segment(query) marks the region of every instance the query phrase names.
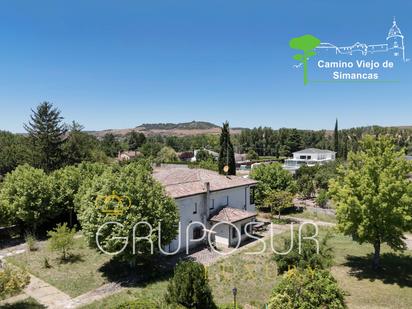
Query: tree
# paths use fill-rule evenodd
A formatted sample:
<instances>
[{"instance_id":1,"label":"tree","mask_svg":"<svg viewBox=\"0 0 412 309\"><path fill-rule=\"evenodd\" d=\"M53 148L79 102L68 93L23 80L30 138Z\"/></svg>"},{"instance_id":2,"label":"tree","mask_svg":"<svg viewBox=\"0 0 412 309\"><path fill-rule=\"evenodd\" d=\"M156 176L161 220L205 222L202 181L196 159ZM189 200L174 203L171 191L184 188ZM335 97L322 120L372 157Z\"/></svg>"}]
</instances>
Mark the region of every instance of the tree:
<instances>
[{"instance_id":1,"label":"tree","mask_svg":"<svg viewBox=\"0 0 412 309\"><path fill-rule=\"evenodd\" d=\"M267 196L273 191L287 191L292 193L296 193L296 185L291 174L287 171L283 169L282 165L278 163L272 163L270 164L262 164L253 169L250 174L251 178L258 181L256 186L255 199L256 203L261 207L264 206L264 201Z\"/></svg>"},{"instance_id":2,"label":"tree","mask_svg":"<svg viewBox=\"0 0 412 309\"><path fill-rule=\"evenodd\" d=\"M106 161L105 155L100 148L97 139L91 135L82 131L83 127L79 124L77 122L73 121L69 128L69 132L67 136L66 140L62 146L64 154L66 164L71 165L85 161ZM103 156L103 159L99 159L98 156ZM101 152L101 155L97 155L98 152Z\"/></svg>"},{"instance_id":3,"label":"tree","mask_svg":"<svg viewBox=\"0 0 412 309\"><path fill-rule=\"evenodd\" d=\"M64 261L68 258L69 250L73 248L74 244L74 236L76 232L76 229L67 227L67 223L62 224L58 224L56 228L52 231L48 231L48 236L50 237L48 241L49 248L53 251L57 251L61 253L61 260Z\"/></svg>"},{"instance_id":4,"label":"tree","mask_svg":"<svg viewBox=\"0 0 412 309\"><path fill-rule=\"evenodd\" d=\"M196 162L206 161L210 160L214 160L213 154L212 156L208 151L204 149L201 149L197 151L196 156Z\"/></svg>"},{"instance_id":5,"label":"tree","mask_svg":"<svg viewBox=\"0 0 412 309\"><path fill-rule=\"evenodd\" d=\"M338 119L336 119L335 125L333 138L334 144L334 150L336 153L336 155L338 155L340 154L339 150L339 138L338 123Z\"/></svg>"},{"instance_id":6,"label":"tree","mask_svg":"<svg viewBox=\"0 0 412 309\"><path fill-rule=\"evenodd\" d=\"M311 198L314 194L316 190L314 180L307 174L305 174L298 178L297 183L298 190L300 194L303 198Z\"/></svg>"},{"instance_id":7,"label":"tree","mask_svg":"<svg viewBox=\"0 0 412 309\"><path fill-rule=\"evenodd\" d=\"M146 138L144 134L140 132L139 133L134 130L133 130L126 135L127 139L128 147L129 145L129 150L137 151L145 142L146 140Z\"/></svg>"},{"instance_id":8,"label":"tree","mask_svg":"<svg viewBox=\"0 0 412 309\"><path fill-rule=\"evenodd\" d=\"M141 221L147 222L153 229L150 237L153 242L153 253L159 245L164 246L170 243L177 235L179 218L175 202L171 197L167 196L164 187L152 177L152 171L148 163L139 161L114 169L109 169L99 176L95 176L89 181L83 184L78 193L75 201L76 207L79 211L78 217L85 235L89 241L91 247L98 248L98 243L105 252L116 252L122 249L125 244L124 237L129 237L126 246L122 252L116 256L119 260L128 261L132 265L139 261L145 261L152 253L150 243L146 240L137 241L135 245L135 255L133 251L133 236L134 226L136 238L148 235L151 229L145 224L135 225ZM96 244L96 234L99 230L98 241ZM159 234L158 227L161 222L161 233ZM115 220L118 224L107 224Z\"/></svg>"},{"instance_id":9,"label":"tree","mask_svg":"<svg viewBox=\"0 0 412 309\"><path fill-rule=\"evenodd\" d=\"M171 162L175 162L179 161L176 151L172 148L167 146L164 146L159 152L157 156L157 160L160 162L164 163Z\"/></svg>"},{"instance_id":10,"label":"tree","mask_svg":"<svg viewBox=\"0 0 412 309\"><path fill-rule=\"evenodd\" d=\"M167 289L166 298L166 302L170 304L175 304L182 305L187 308L206 309L211 309L216 308L213 298L211 290L209 286L205 268L202 264L192 261L182 261L175 268L174 275L170 280Z\"/></svg>"},{"instance_id":11,"label":"tree","mask_svg":"<svg viewBox=\"0 0 412 309\"><path fill-rule=\"evenodd\" d=\"M48 102L44 102L37 106L36 110L32 110L33 113L28 124L24 124L24 128L28 132L30 140L33 146L33 163L35 167L41 168L47 172L49 172L58 168L63 165L64 161L62 146L66 131L65 125L62 123L63 117L60 116L60 111Z\"/></svg>"},{"instance_id":12,"label":"tree","mask_svg":"<svg viewBox=\"0 0 412 309\"><path fill-rule=\"evenodd\" d=\"M405 160L403 150L396 151L393 140L386 136L373 137L365 136L361 142L359 151L349 153L348 164L339 169L339 176L330 183L330 194L337 208L338 227L344 234L352 236L354 240L360 243L371 243L374 247L373 268L377 269L380 265L380 249L382 243L387 243L393 250L405 250L406 246L403 233L412 230L412 182L407 178L412 169L411 163Z\"/></svg>"},{"instance_id":13,"label":"tree","mask_svg":"<svg viewBox=\"0 0 412 309\"><path fill-rule=\"evenodd\" d=\"M247 153L247 160L257 160L259 159L259 155L252 149L250 149Z\"/></svg>"},{"instance_id":14,"label":"tree","mask_svg":"<svg viewBox=\"0 0 412 309\"><path fill-rule=\"evenodd\" d=\"M59 212L63 213L68 214L69 218L69 226L73 225L75 207L74 206L74 200L77 193L82 182L84 175L81 174L79 168L75 166L67 166L55 171L50 175L53 193L53 198L52 202L54 206L59 209Z\"/></svg>"},{"instance_id":15,"label":"tree","mask_svg":"<svg viewBox=\"0 0 412 309\"><path fill-rule=\"evenodd\" d=\"M278 309L289 308L293 309L304 308L318 308L339 309L347 307L344 301L344 294L329 271L325 270L317 270L307 269L303 270L299 269L291 269L283 276L279 284L274 289L268 305L268 309Z\"/></svg>"},{"instance_id":16,"label":"tree","mask_svg":"<svg viewBox=\"0 0 412 309\"><path fill-rule=\"evenodd\" d=\"M281 215L281 211L288 208L293 207L293 194L287 191L276 191L274 190L269 193L264 200L264 206L272 210L271 211L272 215L278 214L278 218L280 221Z\"/></svg>"},{"instance_id":17,"label":"tree","mask_svg":"<svg viewBox=\"0 0 412 309\"><path fill-rule=\"evenodd\" d=\"M145 157L156 157L161 149L162 148L162 144L158 142L152 141L147 141L141 146L140 151Z\"/></svg>"},{"instance_id":18,"label":"tree","mask_svg":"<svg viewBox=\"0 0 412 309\"><path fill-rule=\"evenodd\" d=\"M223 125L222 130L220 137L220 149L218 162L219 170L220 174L232 175L236 175L236 167L233 146L231 142L229 128L229 123L225 122ZM226 165L229 171L225 172L224 169Z\"/></svg>"},{"instance_id":19,"label":"tree","mask_svg":"<svg viewBox=\"0 0 412 309\"><path fill-rule=\"evenodd\" d=\"M43 170L34 168L26 164L18 166L13 172L6 175L0 191L0 210L2 214L0 217L7 218L9 224L18 224L35 232L39 225L49 219L57 215L57 209L53 207L51 202L53 198L52 186L48 177Z\"/></svg>"},{"instance_id":20,"label":"tree","mask_svg":"<svg viewBox=\"0 0 412 309\"><path fill-rule=\"evenodd\" d=\"M293 49L303 50L303 54L297 54L293 56L294 59L299 61L303 64L304 68L304 82L305 86L308 82L307 65L308 58L317 54L313 51L321 42L319 39L311 35L308 35L308 34L303 36L291 39L289 43L290 47Z\"/></svg>"},{"instance_id":21,"label":"tree","mask_svg":"<svg viewBox=\"0 0 412 309\"><path fill-rule=\"evenodd\" d=\"M0 131L0 175L4 175L9 172L13 170L19 165L30 162L30 158L29 145L27 138L21 135L15 134L8 132L4 131Z\"/></svg>"},{"instance_id":22,"label":"tree","mask_svg":"<svg viewBox=\"0 0 412 309\"><path fill-rule=\"evenodd\" d=\"M328 233L319 240L319 252L315 242L310 240L300 240L298 233L294 233L293 240L289 237L284 238L282 252L286 252L292 247L291 251L285 255L275 254L274 256L277 266L278 272L282 273L292 268L297 268L304 269L308 268L315 269L326 269L332 265L333 255L333 250L329 243L331 236L332 235ZM315 234L314 228L309 228L309 225L307 229L303 229L302 234L303 237L309 237ZM299 252L299 240L302 246Z\"/></svg>"},{"instance_id":23,"label":"tree","mask_svg":"<svg viewBox=\"0 0 412 309\"><path fill-rule=\"evenodd\" d=\"M122 148L121 144L120 143L112 133L109 133L105 134L101 143L102 148L106 155L110 157L116 157L118 153Z\"/></svg>"},{"instance_id":24,"label":"tree","mask_svg":"<svg viewBox=\"0 0 412 309\"><path fill-rule=\"evenodd\" d=\"M13 296L20 293L30 282L30 277L27 272L19 269L13 266L5 265L2 266L0 260L0 300L9 297Z\"/></svg>"}]
</instances>

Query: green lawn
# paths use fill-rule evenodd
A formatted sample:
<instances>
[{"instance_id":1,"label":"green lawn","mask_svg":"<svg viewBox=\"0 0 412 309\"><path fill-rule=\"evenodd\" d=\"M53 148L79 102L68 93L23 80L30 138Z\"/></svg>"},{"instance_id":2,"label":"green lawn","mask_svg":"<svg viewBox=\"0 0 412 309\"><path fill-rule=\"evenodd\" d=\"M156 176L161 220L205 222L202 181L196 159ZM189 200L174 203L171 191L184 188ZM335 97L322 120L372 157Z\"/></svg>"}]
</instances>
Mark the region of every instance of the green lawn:
<instances>
[{"instance_id":1,"label":"green lawn","mask_svg":"<svg viewBox=\"0 0 412 309\"><path fill-rule=\"evenodd\" d=\"M382 263L384 268L378 275L370 269L371 259L368 255L372 253L372 246L366 244L360 245L354 242L348 237L337 234L330 240L335 252L335 259L332 271L339 284L347 294L346 298L349 308L392 308L401 309L412 308L412 254L409 250L403 255L394 255L385 245L382 249ZM109 257L87 248L83 239L77 239L75 253L79 254L78 259L66 264L60 264L57 260L57 255L45 249L13 257L7 259L19 266L27 267L29 271L72 296L78 295L93 289L111 280L115 280L126 269L112 264L107 264ZM266 252L255 255L247 255L246 252L259 251L262 247L261 243L252 246L245 251L238 252L208 267L208 275L215 299L218 304L228 303L232 301L232 289L235 285L238 290L238 300L240 304L263 305L268 299L277 280L276 264L272 259L273 255L270 250L268 239ZM129 299L140 298L144 297L156 300L159 304L163 304L163 299L167 284L167 275L159 279L152 278L150 282L132 284L126 289L121 292L89 305L83 308L113 308L117 305ZM43 260L45 256L49 257L53 268L47 269L43 268ZM280 236L275 237L275 248L279 248ZM145 271L159 275L160 271Z\"/></svg>"},{"instance_id":2,"label":"green lawn","mask_svg":"<svg viewBox=\"0 0 412 309\"><path fill-rule=\"evenodd\" d=\"M324 213L320 211L317 213L316 213L312 211L305 210L302 212L294 212L287 215L291 217L292 217L308 219L316 221L322 221L326 222L335 223L337 222L336 217L336 216L325 214Z\"/></svg>"},{"instance_id":3,"label":"green lawn","mask_svg":"<svg viewBox=\"0 0 412 309\"><path fill-rule=\"evenodd\" d=\"M108 255L101 254L94 250L88 248L84 238L75 238L75 246L72 252L75 253L69 262L61 263L58 258L58 254L50 251L44 246L38 250L33 252L28 252L8 258L6 259L13 264L26 269L34 275L51 284L72 297L75 297L102 285L108 281L101 269L110 259ZM45 258L47 258L52 268L45 268L44 265Z\"/></svg>"}]
</instances>

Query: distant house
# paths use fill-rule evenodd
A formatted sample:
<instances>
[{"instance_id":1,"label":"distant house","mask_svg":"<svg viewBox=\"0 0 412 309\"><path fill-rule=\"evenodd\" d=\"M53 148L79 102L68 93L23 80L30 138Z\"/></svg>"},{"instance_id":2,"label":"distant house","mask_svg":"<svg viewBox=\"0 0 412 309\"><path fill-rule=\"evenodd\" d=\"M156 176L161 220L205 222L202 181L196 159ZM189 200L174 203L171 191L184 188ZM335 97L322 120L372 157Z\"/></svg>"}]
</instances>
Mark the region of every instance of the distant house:
<instances>
[{"instance_id":1,"label":"distant house","mask_svg":"<svg viewBox=\"0 0 412 309\"><path fill-rule=\"evenodd\" d=\"M256 181L235 176L227 177L212 171L201 169L175 168L155 168L153 175L165 188L168 195L175 199L179 213L181 226L180 245L178 237L166 246L165 250L172 252L184 250L187 246L192 247L198 245L204 233L210 233L217 245L225 246L233 246L237 244L238 240L242 241L245 237L245 224L255 221L256 215L254 197L254 189ZM239 234L234 226L238 227ZM185 234L188 229L188 238Z\"/></svg>"},{"instance_id":2,"label":"distant house","mask_svg":"<svg viewBox=\"0 0 412 309\"><path fill-rule=\"evenodd\" d=\"M293 158L286 159L283 167L287 170L294 172L298 169L303 165L313 166L317 164L324 164L336 160L336 152L328 150L312 148L302 150L293 153Z\"/></svg>"},{"instance_id":3,"label":"distant house","mask_svg":"<svg viewBox=\"0 0 412 309\"><path fill-rule=\"evenodd\" d=\"M130 160L134 158L138 157L142 155L140 152L136 151L121 151L123 152L119 152L117 158L118 161L125 161Z\"/></svg>"}]
</instances>

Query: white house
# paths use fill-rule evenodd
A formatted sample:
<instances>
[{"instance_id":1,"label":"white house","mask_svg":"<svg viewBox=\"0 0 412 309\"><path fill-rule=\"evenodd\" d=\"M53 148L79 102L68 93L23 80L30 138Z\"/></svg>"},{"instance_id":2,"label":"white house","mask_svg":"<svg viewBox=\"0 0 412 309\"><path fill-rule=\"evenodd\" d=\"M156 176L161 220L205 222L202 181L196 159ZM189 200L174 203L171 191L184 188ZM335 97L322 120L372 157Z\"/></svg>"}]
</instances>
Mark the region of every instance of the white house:
<instances>
[{"instance_id":1,"label":"white house","mask_svg":"<svg viewBox=\"0 0 412 309\"><path fill-rule=\"evenodd\" d=\"M245 224L255 220L256 215L254 197L254 187L257 181L235 176L224 176L212 171L201 169L175 168L155 168L153 175L165 188L167 193L175 199L180 216L181 229L180 240L176 238L167 246L166 251L173 252L185 249L188 241L189 247L199 245L199 240L206 233L210 233L217 245L230 246L237 244L239 236L234 226L239 229L241 241L245 238ZM206 227L205 232L200 222Z\"/></svg>"},{"instance_id":2,"label":"white house","mask_svg":"<svg viewBox=\"0 0 412 309\"><path fill-rule=\"evenodd\" d=\"M293 158L286 159L283 167L287 170L294 172L298 169L303 165L313 166L317 164L324 164L336 160L336 152L328 150L312 148L308 148L303 150L299 151L293 153Z\"/></svg>"}]
</instances>

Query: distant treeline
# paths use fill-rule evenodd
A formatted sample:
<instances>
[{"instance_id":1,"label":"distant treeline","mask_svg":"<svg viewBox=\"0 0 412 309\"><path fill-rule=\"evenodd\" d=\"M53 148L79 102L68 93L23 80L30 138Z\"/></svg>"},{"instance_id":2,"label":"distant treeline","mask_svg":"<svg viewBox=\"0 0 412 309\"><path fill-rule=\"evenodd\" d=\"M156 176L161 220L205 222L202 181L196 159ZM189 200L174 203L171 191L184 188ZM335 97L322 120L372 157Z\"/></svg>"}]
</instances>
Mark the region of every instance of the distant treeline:
<instances>
[{"instance_id":1,"label":"distant treeline","mask_svg":"<svg viewBox=\"0 0 412 309\"><path fill-rule=\"evenodd\" d=\"M99 139L83 131L83 127L74 121L69 125L64 123L60 111L53 107L51 103L44 102L35 109L25 125L26 135L0 131L0 176L13 170L19 165L26 163L49 172L67 165L71 165L82 162L108 162L117 155L119 151L130 150L139 151L147 158L156 158L168 161L179 160L177 154L172 152L191 152L196 149L205 148L219 153L219 136L210 134L187 136L157 136L147 137L141 132L132 131L125 136L116 136L110 133ZM318 131L291 129L282 128L277 130L267 127L261 127L250 129L243 129L240 134L232 134L231 140L236 153L246 153L258 156L289 157L295 151L310 147L333 150L337 152L338 157L345 159L349 151L356 151L360 140L364 134L379 135L389 135L394 138L398 147L403 147L408 154L412 153L412 129L407 128L385 127L373 126L339 130L336 122L335 131Z\"/></svg>"}]
</instances>

